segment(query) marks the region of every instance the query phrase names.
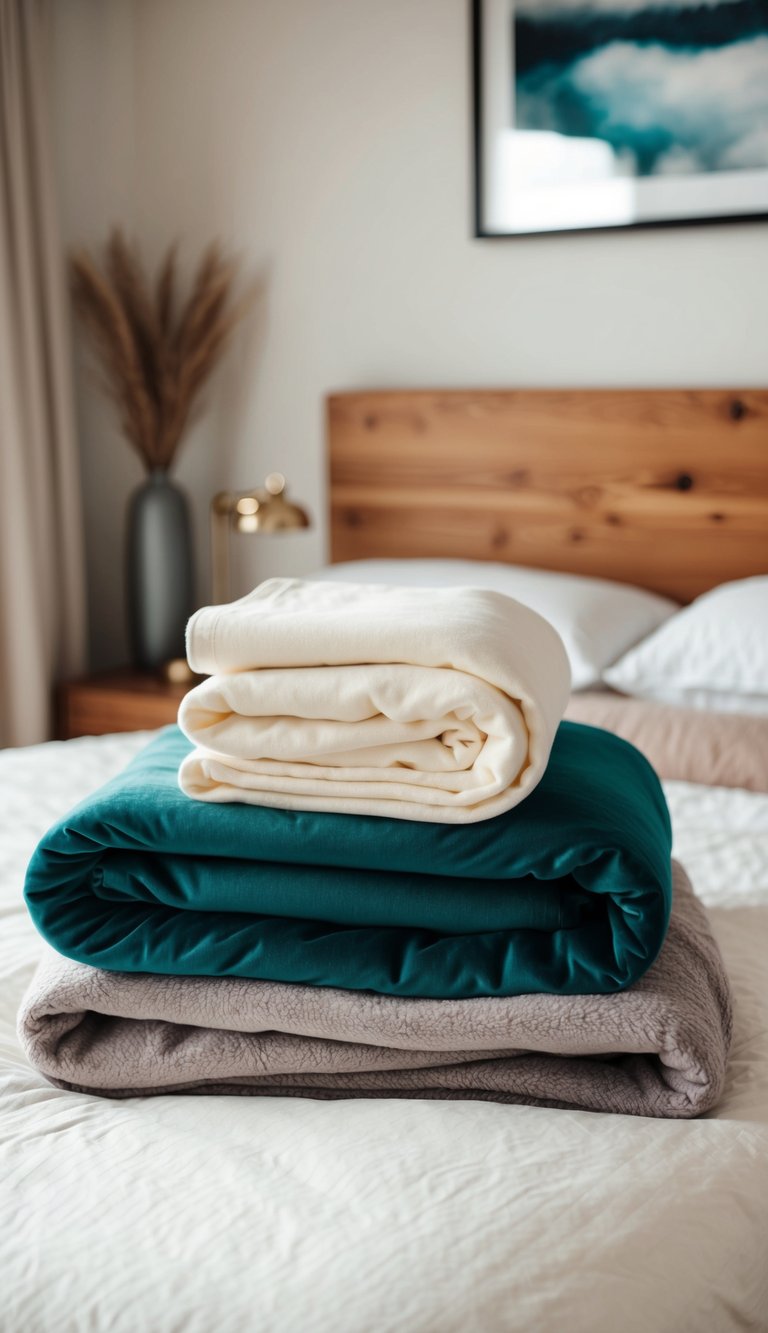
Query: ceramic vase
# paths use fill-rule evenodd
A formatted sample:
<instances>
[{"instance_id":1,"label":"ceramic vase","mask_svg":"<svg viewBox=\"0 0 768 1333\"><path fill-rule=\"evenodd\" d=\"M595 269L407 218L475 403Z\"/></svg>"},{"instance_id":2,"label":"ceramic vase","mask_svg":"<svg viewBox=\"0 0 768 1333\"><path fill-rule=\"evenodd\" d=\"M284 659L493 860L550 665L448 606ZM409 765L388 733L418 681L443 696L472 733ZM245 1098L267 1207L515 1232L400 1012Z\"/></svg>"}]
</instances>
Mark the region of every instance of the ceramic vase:
<instances>
[{"instance_id":1,"label":"ceramic vase","mask_svg":"<svg viewBox=\"0 0 768 1333\"><path fill-rule=\"evenodd\" d=\"M165 470L158 469L151 472L142 485L135 490L129 500L127 538L127 595L130 643L134 665L140 669L156 670L170 660L185 657L185 627L193 608L194 587L191 522L188 502L184 493L170 478Z\"/></svg>"}]
</instances>

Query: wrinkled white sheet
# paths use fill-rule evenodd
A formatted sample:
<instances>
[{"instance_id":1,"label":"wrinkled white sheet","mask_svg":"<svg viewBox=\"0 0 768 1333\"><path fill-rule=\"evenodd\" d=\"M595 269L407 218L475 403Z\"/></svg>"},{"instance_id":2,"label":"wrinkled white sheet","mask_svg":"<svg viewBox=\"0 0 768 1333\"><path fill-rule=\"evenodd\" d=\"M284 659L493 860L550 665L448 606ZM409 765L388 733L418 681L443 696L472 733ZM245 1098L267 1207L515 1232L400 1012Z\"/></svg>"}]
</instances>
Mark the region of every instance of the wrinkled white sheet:
<instances>
[{"instance_id":1,"label":"wrinkled white sheet","mask_svg":"<svg viewBox=\"0 0 768 1333\"><path fill-rule=\"evenodd\" d=\"M121 735L0 753L0 1288L0 1328L11 1333L102 1333L250 1333L459 1333L555 1333L717 1333L768 1327L768 796L668 783L676 850L709 907L736 993L736 1030L727 1093L718 1111L701 1121L678 1122L474 1103L277 1100L175 1097L117 1102L55 1090L27 1066L15 1038L15 1011L35 963L39 943L20 903L24 865L38 836L62 811L121 767L147 737Z\"/></svg>"}]
</instances>

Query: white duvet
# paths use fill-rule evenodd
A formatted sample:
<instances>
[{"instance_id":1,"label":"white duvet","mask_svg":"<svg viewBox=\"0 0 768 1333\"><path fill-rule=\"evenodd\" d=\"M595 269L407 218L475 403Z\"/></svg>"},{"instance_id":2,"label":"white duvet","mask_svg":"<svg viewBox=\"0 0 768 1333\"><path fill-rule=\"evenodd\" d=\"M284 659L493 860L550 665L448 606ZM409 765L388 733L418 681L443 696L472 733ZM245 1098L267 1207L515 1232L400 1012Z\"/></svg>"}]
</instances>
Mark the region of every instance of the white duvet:
<instances>
[{"instance_id":1,"label":"white duvet","mask_svg":"<svg viewBox=\"0 0 768 1333\"><path fill-rule=\"evenodd\" d=\"M14 1035L16 1007L35 964L38 942L20 903L24 864L38 836L62 811L121 767L146 738L124 735L0 753L0 1191L0 1328L9 1333L250 1333L492 1333L514 1329L532 1333L707 1333L768 1329L768 796L668 783L676 834L676 850L709 908L735 989L736 1026L729 1080L719 1111L702 1121L680 1122L474 1103L277 1100L174 1097L116 1102L55 1090L27 1067Z\"/></svg>"}]
</instances>

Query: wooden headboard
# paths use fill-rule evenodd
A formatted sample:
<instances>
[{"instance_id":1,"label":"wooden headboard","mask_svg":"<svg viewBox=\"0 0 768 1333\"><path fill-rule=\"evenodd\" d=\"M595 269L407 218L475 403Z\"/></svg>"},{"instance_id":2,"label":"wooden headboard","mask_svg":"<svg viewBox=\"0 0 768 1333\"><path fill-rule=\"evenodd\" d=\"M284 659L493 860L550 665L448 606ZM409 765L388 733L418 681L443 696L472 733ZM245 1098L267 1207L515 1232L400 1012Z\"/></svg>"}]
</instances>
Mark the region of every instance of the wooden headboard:
<instances>
[{"instance_id":1,"label":"wooden headboard","mask_svg":"<svg viewBox=\"0 0 768 1333\"><path fill-rule=\"evenodd\" d=\"M372 557L459 557L494 560L613 578L649 588L686 601L724 580L768 572L768 390L482 390L378 391L334 394L327 399L330 466L331 558L335 561Z\"/></svg>"}]
</instances>

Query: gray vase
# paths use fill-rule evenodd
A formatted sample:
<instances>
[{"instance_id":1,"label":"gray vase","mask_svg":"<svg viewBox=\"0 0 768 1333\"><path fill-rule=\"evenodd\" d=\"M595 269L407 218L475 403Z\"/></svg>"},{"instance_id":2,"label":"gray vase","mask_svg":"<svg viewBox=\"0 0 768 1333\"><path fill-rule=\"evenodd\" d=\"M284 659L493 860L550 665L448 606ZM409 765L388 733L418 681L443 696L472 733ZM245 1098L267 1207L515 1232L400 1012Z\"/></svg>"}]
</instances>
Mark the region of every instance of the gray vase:
<instances>
[{"instance_id":1,"label":"gray vase","mask_svg":"<svg viewBox=\"0 0 768 1333\"><path fill-rule=\"evenodd\" d=\"M158 469L149 474L145 482L135 490L129 500L127 540L127 589L130 641L134 666L145 669L156 669L171 659L185 656L185 625L193 609L194 581L190 514L186 497L165 471Z\"/></svg>"}]
</instances>

